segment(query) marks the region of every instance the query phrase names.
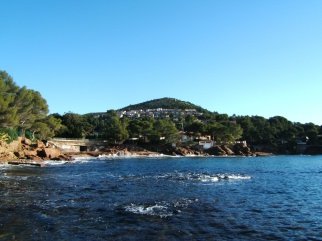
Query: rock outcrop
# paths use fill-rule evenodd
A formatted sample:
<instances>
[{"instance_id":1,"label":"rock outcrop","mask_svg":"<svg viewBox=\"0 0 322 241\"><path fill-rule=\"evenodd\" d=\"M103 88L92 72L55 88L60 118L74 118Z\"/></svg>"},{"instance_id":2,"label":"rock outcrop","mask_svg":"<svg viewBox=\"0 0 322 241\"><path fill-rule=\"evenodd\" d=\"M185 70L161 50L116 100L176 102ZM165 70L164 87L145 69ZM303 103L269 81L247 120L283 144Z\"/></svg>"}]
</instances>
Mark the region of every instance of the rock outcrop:
<instances>
[{"instance_id":1,"label":"rock outcrop","mask_svg":"<svg viewBox=\"0 0 322 241\"><path fill-rule=\"evenodd\" d=\"M0 141L0 160L12 160L17 159L13 152L11 150L10 146L5 142Z\"/></svg>"},{"instance_id":2,"label":"rock outcrop","mask_svg":"<svg viewBox=\"0 0 322 241\"><path fill-rule=\"evenodd\" d=\"M207 153L210 155L221 156L229 156L233 155L244 156L250 156L254 155L254 154L247 145L239 143L238 143L231 146L223 145L217 145L205 151Z\"/></svg>"},{"instance_id":3,"label":"rock outcrop","mask_svg":"<svg viewBox=\"0 0 322 241\"><path fill-rule=\"evenodd\" d=\"M64 154L57 148L52 147L48 147L45 143L41 141L37 141L34 145L29 139L25 138L19 138L19 139L9 144L0 141L0 160L7 162L15 160L22 160L20 161L27 160L37 161L50 160L70 160L70 156Z\"/></svg>"},{"instance_id":4,"label":"rock outcrop","mask_svg":"<svg viewBox=\"0 0 322 241\"><path fill-rule=\"evenodd\" d=\"M206 150L205 149L206 153L208 153L209 155L222 156L227 155L227 154L224 149L220 146L215 146L210 148Z\"/></svg>"},{"instance_id":5,"label":"rock outcrop","mask_svg":"<svg viewBox=\"0 0 322 241\"><path fill-rule=\"evenodd\" d=\"M238 143L233 146L233 150L235 154L235 155L248 156L253 155L252 151L250 149L247 145Z\"/></svg>"}]
</instances>

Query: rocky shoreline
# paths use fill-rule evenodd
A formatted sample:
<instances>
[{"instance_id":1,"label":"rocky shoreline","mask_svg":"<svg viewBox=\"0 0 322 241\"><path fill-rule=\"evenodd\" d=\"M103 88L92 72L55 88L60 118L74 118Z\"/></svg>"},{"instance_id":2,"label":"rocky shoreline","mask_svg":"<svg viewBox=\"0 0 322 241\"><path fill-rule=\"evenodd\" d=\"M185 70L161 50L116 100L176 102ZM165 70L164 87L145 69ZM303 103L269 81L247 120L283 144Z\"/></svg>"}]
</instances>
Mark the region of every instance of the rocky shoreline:
<instances>
[{"instance_id":1,"label":"rocky shoreline","mask_svg":"<svg viewBox=\"0 0 322 241\"><path fill-rule=\"evenodd\" d=\"M194 147L181 146L175 147L167 145L150 145L146 146L126 145L113 145L98 151L79 152L67 153L62 152L59 148L52 146L47 142L39 141L32 143L29 139L23 138L19 138L19 139L9 144L0 141L0 163L4 163L16 165L23 164L28 164L38 166L43 166L45 160L64 161L71 161L76 158L85 157L83 158L98 157L154 157L166 155L167 156L264 156L271 155L271 153L253 152L246 145L240 144L236 144L231 146L223 145L218 145L206 150Z\"/></svg>"},{"instance_id":2,"label":"rocky shoreline","mask_svg":"<svg viewBox=\"0 0 322 241\"><path fill-rule=\"evenodd\" d=\"M0 141L0 163L20 164L29 163L41 163L46 160L71 160L71 156L63 153L58 149L54 147L49 145L45 142L39 141L32 143L29 139L25 138L17 138L19 139L8 144L5 142Z\"/></svg>"}]
</instances>

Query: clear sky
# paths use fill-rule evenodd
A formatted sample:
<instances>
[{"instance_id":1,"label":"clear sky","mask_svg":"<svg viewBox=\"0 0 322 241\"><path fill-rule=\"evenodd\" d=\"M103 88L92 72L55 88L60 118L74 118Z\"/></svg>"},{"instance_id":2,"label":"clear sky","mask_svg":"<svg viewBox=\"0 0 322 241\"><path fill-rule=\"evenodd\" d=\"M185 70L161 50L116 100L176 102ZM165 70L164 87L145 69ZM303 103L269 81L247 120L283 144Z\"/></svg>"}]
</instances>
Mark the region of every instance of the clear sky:
<instances>
[{"instance_id":1,"label":"clear sky","mask_svg":"<svg viewBox=\"0 0 322 241\"><path fill-rule=\"evenodd\" d=\"M78 113L96 112L119 108L147 100L164 97L172 97L191 102L213 111L222 113L242 115L260 115L266 117L281 115L292 121L322 123L322 0L113 0L1 0L0 43L0 69L8 72L19 86L23 86L40 91L48 103L51 113L64 113L70 111Z\"/></svg>"}]
</instances>

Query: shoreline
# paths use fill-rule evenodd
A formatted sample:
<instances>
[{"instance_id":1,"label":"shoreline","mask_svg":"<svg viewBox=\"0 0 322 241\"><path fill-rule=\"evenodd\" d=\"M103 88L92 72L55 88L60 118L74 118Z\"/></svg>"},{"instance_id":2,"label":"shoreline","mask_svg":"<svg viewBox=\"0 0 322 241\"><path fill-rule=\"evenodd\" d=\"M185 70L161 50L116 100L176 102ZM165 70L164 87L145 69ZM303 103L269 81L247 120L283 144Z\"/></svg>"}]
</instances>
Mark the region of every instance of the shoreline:
<instances>
[{"instance_id":1,"label":"shoreline","mask_svg":"<svg viewBox=\"0 0 322 241\"><path fill-rule=\"evenodd\" d=\"M85 158L83 159L126 158L152 158L175 157L251 157L270 156L274 153L260 152L253 152L245 145L234 145L230 146L226 145L219 145L205 150L203 149L198 149L187 146L179 146L175 147L168 145L148 145L144 146L134 145L114 145L108 146L100 150L88 151L65 152L59 148L47 142L38 141L33 143L29 140L25 138L19 138L19 139L9 144L2 142L0 144L0 164L23 165L30 165L42 167L46 161L60 161L71 162L77 159Z\"/></svg>"},{"instance_id":2,"label":"shoreline","mask_svg":"<svg viewBox=\"0 0 322 241\"><path fill-rule=\"evenodd\" d=\"M286 156L304 156L302 155L293 155L287 154L289 155L266 153L260 153L261 155L248 156L232 155L221 155L223 156L215 155L190 155L184 156L176 155L167 155L160 153L154 153L151 155L143 155L141 154L137 155L133 154L127 155L109 155L111 154L106 155L102 154L97 156L93 156L92 154L82 153L77 153L79 154L74 153L68 160L51 160L49 159L38 161L23 159L19 160L0 160L0 166L24 166L43 167L57 165L71 164L76 163L92 161L102 160L115 160L128 159L126 160L133 159L159 159L172 158L176 159L187 158L191 159L196 158L196 159L211 158L215 159L224 158L222 159L229 158L259 158L263 157ZM310 156L315 156L313 155L307 155Z\"/></svg>"},{"instance_id":3,"label":"shoreline","mask_svg":"<svg viewBox=\"0 0 322 241\"><path fill-rule=\"evenodd\" d=\"M161 158L159 159L166 158L247 158L262 157L275 156L274 154L268 153L263 154L259 155L248 156L232 155L177 155L168 155L160 153L141 154L137 154L131 153L133 154L124 155L100 153L99 155L95 155L86 153L74 153L67 159L62 159L58 160L48 159L38 160L26 159L0 160L0 165L11 165L15 166L22 165L27 165L40 167L44 167L50 162L51 164L55 163L59 164L60 163L66 164L76 162L82 160L86 161L91 160L120 159L135 159L139 158L146 159Z\"/></svg>"}]
</instances>

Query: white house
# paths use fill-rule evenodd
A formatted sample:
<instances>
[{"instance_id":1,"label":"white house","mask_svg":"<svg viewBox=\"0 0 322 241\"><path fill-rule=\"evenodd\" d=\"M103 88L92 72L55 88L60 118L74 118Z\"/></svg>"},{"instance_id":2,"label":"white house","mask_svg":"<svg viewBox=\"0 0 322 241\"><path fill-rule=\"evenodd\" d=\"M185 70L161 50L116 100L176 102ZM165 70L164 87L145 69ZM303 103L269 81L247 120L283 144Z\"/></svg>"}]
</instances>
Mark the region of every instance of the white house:
<instances>
[{"instance_id":1,"label":"white house","mask_svg":"<svg viewBox=\"0 0 322 241\"><path fill-rule=\"evenodd\" d=\"M215 142L214 144L214 141L209 140L205 140L203 141L199 141L198 145L199 143L199 147L200 146L205 150L210 148L214 146Z\"/></svg>"}]
</instances>

